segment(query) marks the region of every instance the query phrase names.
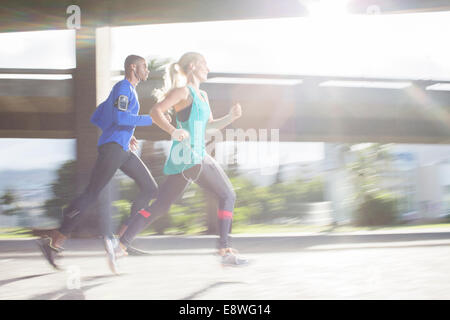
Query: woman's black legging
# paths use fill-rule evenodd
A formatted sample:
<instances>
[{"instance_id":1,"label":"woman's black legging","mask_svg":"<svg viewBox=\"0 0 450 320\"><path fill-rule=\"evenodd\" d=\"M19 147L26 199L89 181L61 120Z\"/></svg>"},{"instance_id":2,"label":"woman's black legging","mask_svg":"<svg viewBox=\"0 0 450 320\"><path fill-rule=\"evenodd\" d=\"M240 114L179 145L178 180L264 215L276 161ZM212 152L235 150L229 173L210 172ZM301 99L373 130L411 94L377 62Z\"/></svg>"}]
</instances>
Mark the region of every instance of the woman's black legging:
<instances>
[{"instance_id":1,"label":"woman's black legging","mask_svg":"<svg viewBox=\"0 0 450 320\"><path fill-rule=\"evenodd\" d=\"M231 184L225 173L218 163L210 156L206 154L201 166L197 165L181 173L167 176L167 178L161 186L158 195L154 201L149 207L139 211L129 222L127 229L121 238L121 242L128 247L140 231L157 219L168 212L171 206L183 193L189 183L189 177L203 189L207 190L217 198L218 202L219 242L219 248L226 248L230 246L229 239L229 234L231 227L233 212L236 196Z\"/></svg>"},{"instance_id":2,"label":"woman's black legging","mask_svg":"<svg viewBox=\"0 0 450 320\"><path fill-rule=\"evenodd\" d=\"M101 192L110 181L119 168L128 176L136 182L140 190L139 194L132 204L131 215L148 206L150 200L156 197L158 189L157 185L150 172L140 158L134 153L129 150L125 151L119 144L112 142L100 146L98 150L99 154L92 172L89 184L81 195L72 201L70 205L63 210L63 221L59 231L65 235L69 235L75 228L86 216L87 208L97 200ZM107 210L101 210L100 223L103 235L107 237L112 237L111 217Z\"/></svg>"}]
</instances>

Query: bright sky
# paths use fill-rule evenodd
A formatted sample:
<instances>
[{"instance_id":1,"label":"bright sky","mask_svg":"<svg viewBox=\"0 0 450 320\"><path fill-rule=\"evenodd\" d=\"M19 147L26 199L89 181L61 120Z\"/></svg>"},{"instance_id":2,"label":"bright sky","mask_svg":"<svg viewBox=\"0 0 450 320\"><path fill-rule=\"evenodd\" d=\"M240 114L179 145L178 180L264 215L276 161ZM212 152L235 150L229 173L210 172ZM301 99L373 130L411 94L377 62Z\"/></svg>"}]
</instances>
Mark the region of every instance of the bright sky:
<instances>
[{"instance_id":1,"label":"bright sky","mask_svg":"<svg viewBox=\"0 0 450 320\"><path fill-rule=\"evenodd\" d=\"M75 158L75 139L0 139L0 147L4 156L0 157L0 171L7 170L49 169L58 169L61 164L67 161Z\"/></svg>"},{"instance_id":2,"label":"bright sky","mask_svg":"<svg viewBox=\"0 0 450 320\"><path fill-rule=\"evenodd\" d=\"M405 78L415 79L430 78L442 80L450 78L450 42L445 40L445 35L450 33L450 12L427 13L396 15L348 15L340 17L329 16L316 18L296 18L169 24L114 28L112 32L113 48L112 69L121 69L125 57L132 51L147 57L151 55L178 58L186 51L197 51L204 54L212 71L218 72L295 74L306 75L328 75L370 77ZM123 45L125 38L127 45Z\"/></svg>"},{"instance_id":3,"label":"bright sky","mask_svg":"<svg viewBox=\"0 0 450 320\"><path fill-rule=\"evenodd\" d=\"M76 64L75 51L75 31L71 30L57 30L53 31L40 31L13 33L0 33L0 68L34 68L63 69L74 68Z\"/></svg>"},{"instance_id":4,"label":"bright sky","mask_svg":"<svg viewBox=\"0 0 450 320\"><path fill-rule=\"evenodd\" d=\"M112 70L122 69L124 58L131 53L150 56L172 57L176 59L186 51L197 51L204 54L213 72L236 72L320 75L401 78L430 78L440 80L450 79L450 42L445 38L450 32L450 12L432 12L426 13L387 15L354 15L251 20L149 25L112 28ZM0 34L0 68L71 68L75 66L74 30L58 30Z\"/></svg>"},{"instance_id":5,"label":"bright sky","mask_svg":"<svg viewBox=\"0 0 450 320\"><path fill-rule=\"evenodd\" d=\"M355 15L274 19L167 24L112 28L112 70L122 69L124 58L131 53L143 55L179 58L182 53L193 50L204 54L213 72L236 72L349 76L368 77L450 79L450 43L445 37L450 31L450 12L431 12L425 13L394 15ZM75 68L75 32L72 30L0 33L0 68Z\"/></svg>"}]
</instances>

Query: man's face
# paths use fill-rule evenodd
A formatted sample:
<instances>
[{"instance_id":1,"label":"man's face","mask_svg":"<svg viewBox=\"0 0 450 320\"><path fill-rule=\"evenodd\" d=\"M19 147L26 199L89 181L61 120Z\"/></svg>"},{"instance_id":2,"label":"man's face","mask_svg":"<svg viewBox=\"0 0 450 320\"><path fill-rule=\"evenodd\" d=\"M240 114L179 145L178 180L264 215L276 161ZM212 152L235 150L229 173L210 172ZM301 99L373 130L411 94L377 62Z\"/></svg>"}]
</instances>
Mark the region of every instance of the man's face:
<instances>
[{"instance_id":1,"label":"man's face","mask_svg":"<svg viewBox=\"0 0 450 320\"><path fill-rule=\"evenodd\" d=\"M149 72L147 64L145 60L140 60L136 65L136 73L138 77L141 81L146 81L148 77L150 72Z\"/></svg>"}]
</instances>

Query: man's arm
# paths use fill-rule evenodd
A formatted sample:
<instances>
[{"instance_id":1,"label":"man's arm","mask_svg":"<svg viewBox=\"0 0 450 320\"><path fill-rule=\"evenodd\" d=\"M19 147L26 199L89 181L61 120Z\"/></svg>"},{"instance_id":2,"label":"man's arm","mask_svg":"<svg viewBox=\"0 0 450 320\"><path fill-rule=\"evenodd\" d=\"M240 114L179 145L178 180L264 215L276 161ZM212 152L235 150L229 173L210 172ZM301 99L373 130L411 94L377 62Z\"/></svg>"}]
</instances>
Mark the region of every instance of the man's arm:
<instances>
[{"instance_id":1,"label":"man's arm","mask_svg":"<svg viewBox=\"0 0 450 320\"><path fill-rule=\"evenodd\" d=\"M150 126L152 123L152 118L148 115L136 115L132 114L128 109L129 105L129 97L126 95L119 95L119 97L115 100L114 104L113 113L113 120L116 124L126 126Z\"/></svg>"},{"instance_id":2,"label":"man's arm","mask_svg":"<svg viewBox=\"0 0 450 320\"><path fill-rule=\"evenodd\" d=\"M131 99L134 94L131 89L129 84L125 82L119 83L119 87L114 88L113 95L113 122L119 125L128 126L148 126L152 124L152 118L148 115L138 115L130 113L129 107Z\"/></svg>"},{"instance_id":3,"label":"man's arm","mask_svg":"<svg viewBox=\"0 0 450 320\"><path fill-rule=\"evenodd\" d=\"M90 119L91 123L92 123L103 130L104 125L102 121L103 111L106 101L105 101L98 106L92 115Z\"/></svg>"}]
</instances>

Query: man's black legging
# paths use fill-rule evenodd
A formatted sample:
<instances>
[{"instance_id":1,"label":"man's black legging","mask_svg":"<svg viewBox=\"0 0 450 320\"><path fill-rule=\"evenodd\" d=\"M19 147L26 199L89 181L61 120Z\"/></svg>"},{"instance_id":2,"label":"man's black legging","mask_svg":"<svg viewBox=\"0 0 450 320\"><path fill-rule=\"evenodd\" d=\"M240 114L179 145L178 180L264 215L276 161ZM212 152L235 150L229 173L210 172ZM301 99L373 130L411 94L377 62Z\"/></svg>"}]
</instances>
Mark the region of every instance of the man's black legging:
<instances>
[{"instance_id":1,"label":"man's black legging","mask_svg":"<svg viewBox=\"0 0 450 320\"><path fill-rule=\"evenodd\" d=\"M210 156L206 154L201 166L197 165L179 174L169 175L165 181L161 186L158 195L152 204L144 210L141 210L129 221L127 229L120 240L125 246L129 246L136 236L141 231L148 225L160 217L168 212L171 206L180 196L189 184L189 178L193 180L203 189L207 190L217 198L218 202L219 242L219 248L230 248L229 231L230 233L233 212L236 196L231 184L228 178L218 163Z\"/></svg>"},{"instance_id":2,"label":"man's black legging","mask_svg":"<svg viewBox=\"0 0 450 320\"><path fill-rule=\"evenodd\" d=\"M86 216L87 208L97 200L101 192L110 181L119 168L128 176L136 182L140 190L139 194L132 204L130 216L142 209L148 207L150 200L156 197L158 189L157 185L150 172L140 158L134 153L129 150L125 151L119 144L112 142L100 146L98 149L98 157L91 175L90 182L82 194L71 202L70 205L63 210L63 221L59 231L67 237ZM111 216L101 210L100 223L103 235L107 237L112 237Z\"/></svg>"}]
</instances>

